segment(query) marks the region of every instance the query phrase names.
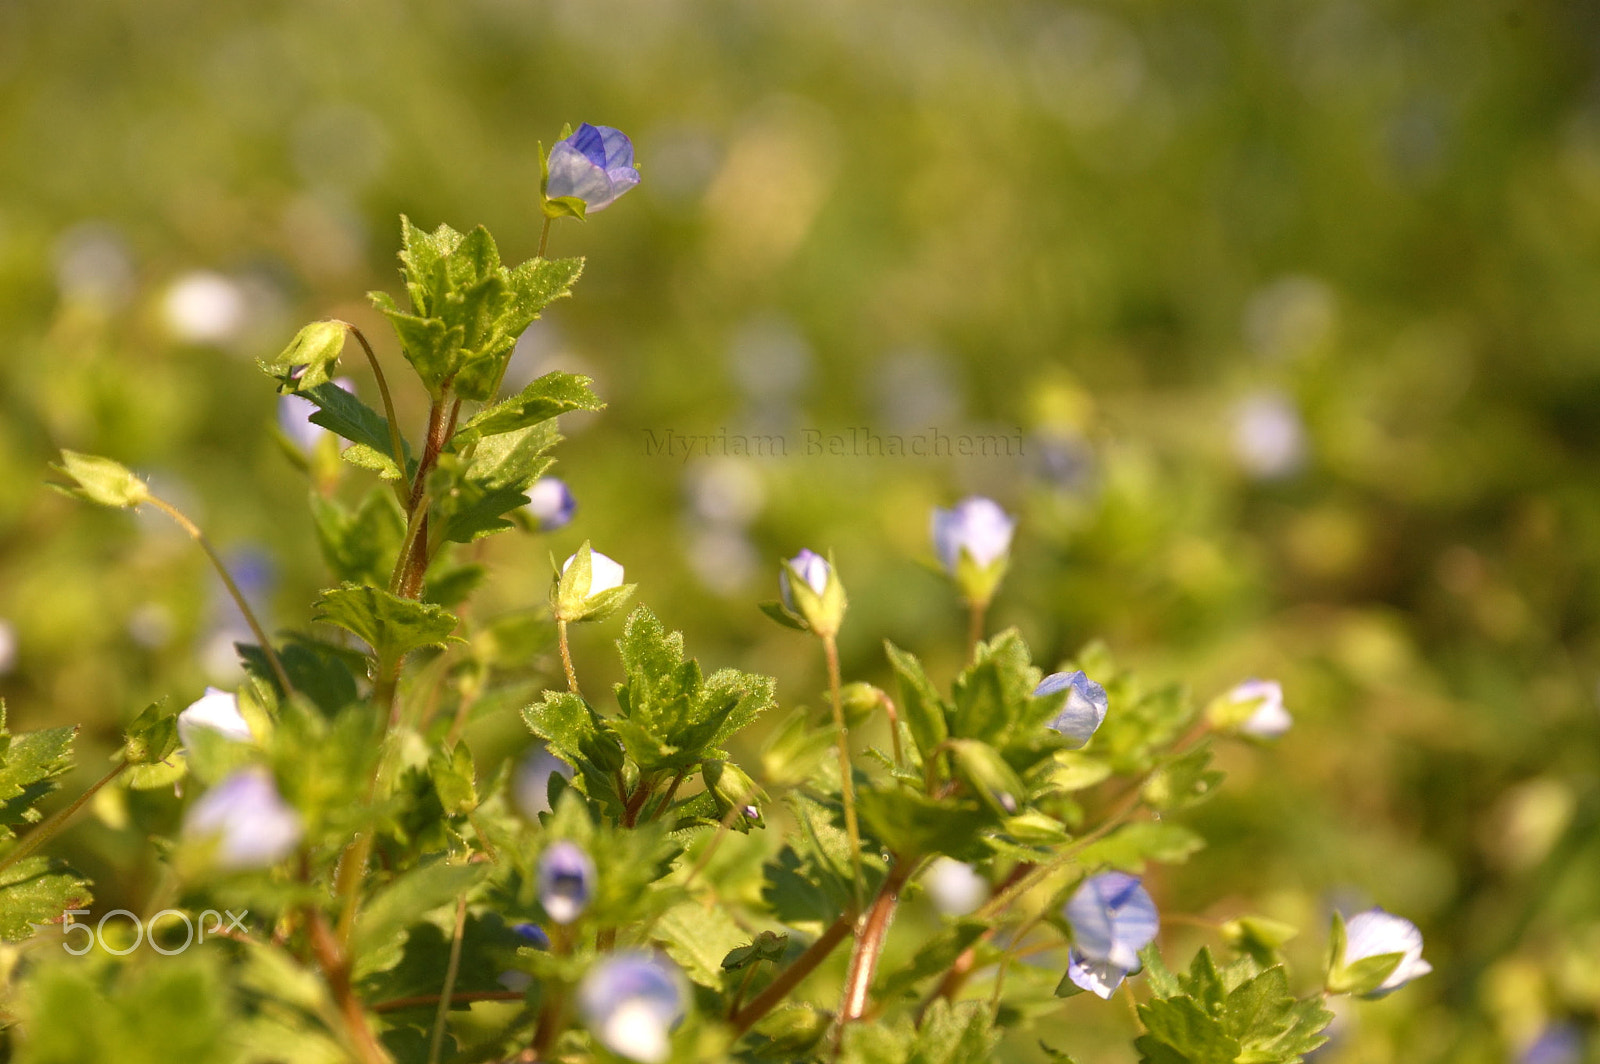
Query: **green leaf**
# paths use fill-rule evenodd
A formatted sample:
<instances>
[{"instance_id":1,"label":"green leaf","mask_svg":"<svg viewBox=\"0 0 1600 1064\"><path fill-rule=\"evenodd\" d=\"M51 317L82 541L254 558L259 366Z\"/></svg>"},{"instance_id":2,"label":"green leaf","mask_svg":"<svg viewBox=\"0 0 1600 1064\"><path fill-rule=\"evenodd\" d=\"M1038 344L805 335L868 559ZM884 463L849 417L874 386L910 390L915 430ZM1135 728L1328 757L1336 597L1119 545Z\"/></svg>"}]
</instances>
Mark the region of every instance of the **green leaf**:
<instances>
[{"instance_id":1,"label":"green leaf","mask_svg":"<svg viewBox=\"0 0 1600 1064\"><path fill-rule=\"evenodd\" d=\"M524 429L551 419L562 413L577 410L598 410L604 406L589 388L593 381L587 377L553 371L539 377L516 396L482 411L459 428L452 441L453 450L461 451L479 439Z\"/></svg>"},{"instance_id":2,"label":"green leaf","mask_svg":"<svg viewBox=\"0 0 1600 1064\"><path fill-rule=\"evenodd\" d=\"M1079 863L1086 867L1106 866L1131 873L1141 873L1148 861L1165 864L1181 863L1205 846L1205 840L1190 829L1170 822L1135 822L1123 826L1107 837L1086 847L1079 856Z\"/></svg>"},{"instance_id":3,"label":"green leaf","mask_svg":"<svg viewBox=\"0 0 1600 1064\"><path fill-rule=\"evenodd\" d=\"M906 859L933 854L944 854L958 858L971 856L981 832L994 826L996 818L990 808L971 798L947 798L941 801L907 788L896 788L891 790L863 789L857 792L857 807L861 824L890 850Z\"/></svg>"},{"instance_id":4,"label":"green leaf","mask_svg":"<svg viewBox=\"0 0 1600 1064\"><path fill-rule=\"evenodd\" d=\"M1142 796L1147 805L1161 811L1171 811L1184 808L1210 797L1224 777L1224 772L1208 769L1212 754L1209 743L1204 743L1169 761L1153 774L1144 786Z\"/></svg>"},{"instance_id":5,"label":"green leaf","mask_svg":"<svg viewBox=\"0 0 1600 1064\"><path fill-rule=\"evenodd\" d=\"M1298 934L1298 929L1288 924L1258 916L1243 916L1224 923L1221 928L1222 935L1229 945L1249 955L1263 965L1271 964L1283 946Z\"/></svg>"},{"instance_id":6,"label":"green leaf","mask_svg":"<svg viewBox=\"0 0 1600 1064\"><path fill-rule=\"evenodd\" d=\"M471 812L479 803L476 786L476 771L471 753L464 742L458 742L447 757L443 751L435 752L429 762L429 773L440 802L446 813L454 815Z\"/></svg>"},{"instance_id":7,"label":"green leaf","mask_svg":"<svg viewBox=\"0 0 1600 1064\"><path fill-rule=\"evenodd\" d=\"M23 859L0 871L0 941L17 942L30 937L37 929L34 925L54 925L63 922L67 910L86 908L93 898L87 884L60 863L49 857L34 855Z\"/></svg>"},{"instance_id":8,"label":"green leaf","mask_svg":"<svg viewBox=\"0 0 1600 1064\"><path fill-rule=\"evenodd\" d=\"M348 326L344 322L325 320L310 323L302 328L280 354L272 360L258 360L258 366L268 375L278 380L282 391L295 392L330 382L347 337Z\"/></svg>"},{"instance_id":9,"label":"green leaf","mask_svg":"<svg viewBox=\"0 0 1600 1064\"><path fill-rule=\"evenodd\" d=\"M377 587L345 583L339 587L323 591L315 604L314 620L339 626L365 640L373 650L383 671L387 672L410 651L427 646L441 646L448 640L458 624L457 618L440 607L402 598Z\"/></svg>"},{"instance_id":10,"label":"green leaf","mask_svg":"<svg viewBox=\"0 0 1600 1064\"><path fill-rule=\"evenodd\" d=\"M504 487L523 492L548 469L553 461L544 454L561 439L552 420L520 430L480 439L467 462L463 476L485 488Z\"/></svg>"},{"instance_id":11,"label":"green leaf","mask_svg":"<svg viewBox=\"0 0 1600 1064\"><path fill-rule=\"evenodd\" d=\"M387 420L351 393L328 381L296 393L316 404L319 409L309 417L311 421L352 442L354 446L343 453L346 460L377 472L385 480L399 480L412 466L409 450L402 456L407 466L402 471L401 458L392 454L392 441Z\"/></svg>"},{"instance_id":12,"label":"green leaf","mask_svg":"<svg viewBox=\"0 0 1600 1064\"><path fill-rule=\"evenodd\" d=\"M689 979L701 986L720 991L724 980L723 959L750 937L722 905L708 906L699 901L688 901L671 908L657 919L651 936L680 967Z\"/></svg>"},{"instance_id":13,"label":"green leaf","mask_svg":"<svg viewBox=\"0 0 1600 1064\"><path fill-rule=\"evenodd\" d=\"M12 735L5 728L3 716L4 704L0 701L0 741L5 744L0 750L0 839L12 838L15 826L39 821L43 817L34 806L58 787L57 780L72 767L71 745L78 730L74 725Z\"/></svg>"},{"instance_id":14,"label":"green leaf","mask_svg":"<svg viewBox=\"0 0 1600 1064\"><path fill-rule=\"evenodd\" d=\"M1148 1032L1134 1042L1143 1055L1142 1060L1166 1062L1183 1061L1189 1064L1232 1064L1241 1051L1241 1043L1227 1034L1221 1021L1209 1013L1189 996L1153 1000L1138 1006L1138 1013ZM1152 1052L1152 1042L1161 1046L1166 1052Z\"/></svg>"},{"instance_id":15,"label":"green leaf","mask_svg":"<svg viewBox=\"0 0 1600 1064\"><path fill-rule=\"evenodd\" d=\"M968 1001L953 1004L941 998L928 1009L916 1038L915 1048L908 1059L908 1064L965 1064L992 1059L992 1052L1001 1035L994 1030L991 1012L986 1002Z\"/></svg>"},{"instance_id":16,"label":"green leaf","mask_svg":"<svg viewBox=\"0 0 1600 1064\"><path fill-rule=\"evenodd\" d=\"M880 1000L889 1001L909 992L924 980L946 973L957 958L970 946L979 941L989 927L984 921L962 920L943 930L920 948L907 966L891 973L884 978L877 993Z\"/></svg>"},{"instance_id":17,"label":"green leaf","mask_svg":"<svg viewBox=\"0 0 1600 1064\"><path fill-rule=\"evenodd\" d=\"M485 866L478 864L455 864L439 861L419 866L403 873L373 894L360 911L352 932L351 951L355 961L353 974L355 978L394 966L402 956L406 929L419 922L431 912L453 901L486 875Z\"/></svg>"},{"instance_id":18,"label":"green leaf","mask_svg":"<svg viewBox=\"0 0 1600 1064\"><path fill-rule=\"evenodd\" d=\"M138 506L151 498L148 486L124 466L109 458L83 454L68 450L61 450L61 464L50 467L67 477L70 483L57 486L69 494L105 506L119 508Z\"/></svg>"},{"instance_id":19,"label":"green leaf","mask_svg":"<svg viewBox=\"0 0 1600 1064\"><path fill-rule=\"evenodd\" d=\"M405 517L391 489L375 486L366 494L353 512L318 493L311 494L311 507L320 548L325 560L337 581L380 585L387 584L404 537Z\"/></svg>"},{"instance_id":20,"label":"green leaf","mask_svg":"<svg viewBox=\"0 0 1600 1064\"><path fill-rule=\"evenodd\" d=\"M550 303L570 295L570 289L582 273L585 261L581 258L548 259L536 258L526 261L511 269L507 277L512 293L512 303L516 314L512 322L521 321L522 325L517 332L536 319Z\"/></svg>"},{"instance_id":21,"label":"green leaf","mask_svg":"<svg viewBox=\"0 0 1600 1064\"><path fill-rule=\"evenodd\" d=\"M723 971L738 971L755 964L765 961L776 963L781 961L788 951L789 937L786 933L776 933L769 931L762 931L751 940L749 944L737 947L729 952L722 960L721 967Z\"/></svg>"},{"instance_id":22,"label":"green leaf","mask_svg":"<svg viewBox=\"0 0 1600 1064\"><path fill-rule=\"evenodd\" d=\"M946 710L937 692L916 658L886 641L885 650L899 682L900 708L901 715L924 759L929 758L949 734L946 719Z\"/></svg>"}]
</instances>

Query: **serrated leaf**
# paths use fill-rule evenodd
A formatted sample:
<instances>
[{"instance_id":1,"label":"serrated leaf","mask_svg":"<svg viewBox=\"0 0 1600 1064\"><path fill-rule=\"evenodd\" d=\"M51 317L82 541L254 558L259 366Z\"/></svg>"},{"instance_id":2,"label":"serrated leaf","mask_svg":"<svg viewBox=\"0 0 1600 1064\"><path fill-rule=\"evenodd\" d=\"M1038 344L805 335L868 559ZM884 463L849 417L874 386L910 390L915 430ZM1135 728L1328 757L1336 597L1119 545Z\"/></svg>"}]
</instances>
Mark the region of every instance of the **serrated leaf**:
<instances>
[{"instance_id":1,"label":"serrated leaf","mask_svg":"<svg viewBox=\"0 0 1600 1064\"><path fill-rule=\"evenodd\" d=\"M12 838L14 826L39 821L42 815L33 807L43 798L55 790L57 782L72 766L71 746L78 729L72 725L12 735L0 728L0 734L9 740L0 755L0 839Z\"/></svg>"},{"instance_id":2,"label":"serrated leaf","mask_svg":"<svg viewBox=\"0 0 1600 1064\"><path fill-rule=\"evenodd\" d=\"M392 455L392 441L387 420L351 393L330 382L296 392L317 405L318 410L311 415L310 421L350 441L354 445L343 452L345 460L374 470L385 480L399 479L407 473L412 465L408 449L402 457ZM401 461L407 464L403 471Z\"/></svg>"},{"instance_id":3,"label":"serrated leaf","mask_svg":"<svg viewBox=\"0 0 1600 1064\"><path fill-rule=\"evenodd\" d=\"M0 871L0 941L19 942L33 935L37 925L53 925L61 923L67 910L86 908L93 897L88 886L61 863L48 857L35 855L23 859Z\"/></svg>"},{"instance_id":4,"label":"serrated leaf","mask_svg":"<svg viewBox=\"0 0 1600 1064\"><path fill-rule=\"evenodd\" d=\"M553 418L562 413L578 410L598 410L604 406L589 388L593 381L588 377L552 371L534 380L516 396L482 411L459 428L451 444L459 452L479 439L525 429Z\"/></svg>"},{"instance_id":5,"label":"serrated leaf","mask_svg":"<svg viewBox=\"0 0 1600 1064\"><path fill-rule=\"evenodd\" d=\"M315 605L314 620L344 628L368 642L385 672L411 651L422 647L444 645L459 624L457 618L440 607L402 598L378 587L345 583L339 587L321 592Z\"/></svg>"},{"instance_id":6,"label":"serrated leaf","mask_svg":"<svg viewBox=\"0 0 1600 1064\"><path fill-rule=\"evenodd\" d=\"M673 907L657 919L651 935L677 963L689 979L701 986L720 991L724 983L723 958L749 937L722 906L707 906L698 901L688 901Z\"/></svg>"},{"instance_id":7,"label":"serrated leaf","mask_svg":"<svg viewBox=\"0 0 1600 1064\"><path fill-rule=\"evenodd\" d=\"M923 757L928 759L949 734L943 702L919 662L915 657L886 641L885 650L898 679L901 715Z\"/></svg>"},{"instance_id":8,"label":"serrated leaf","mask_svg":"<svg viewBox=\"0 0 1600 1064\"><path fill-rule=\"evenodd\" d=\"M405 518L391 489L374 486L362 499L353 512L318 493L311 494L311 507L319 544L325 560L337 581L381 585L387 582L404 536Z\"/></svg>"},{"instance_id":9,"label":"serrated leaf","mask_svg":"<svg viewBox=\"0 0 1600 1064\"><path fill-rule=\"evenodd\" d=\"M1144 1059L1163 1062L1182 1061L1188 1064L1232 1064L1241 1051L1240 1043L1227 1035L1220 1020L1211 1015L1192 998L1180 996L1154 1000L1138 1006L1138 1013L1148 1032L1134 1043L1145 1055ZM1154 1041L1166 1050L1165 1054L1151 1052L1146 1043Z\"/></svg>"},{"instance_id":10,"label":"serrated leaf","mask_svg":"<svg viewBox=\"0 0 1600 1064\"><path fill-rule=\"evenodd\" d=\"M419 922L432 911L452 902L486 874L486 866L478 864L454 864L441 861L411 869L377 891L362 908L353 928L350 951L355 959L353 974L355 978L391 967L401 959L406 929Z\"/></svg>"},{"instance_id":11,"label":"serrated leaf","mask_svg":"<svg viewBox=\"0 0 1600 1064\"><path fill-rule=\"evenodd\" d=\"M1143 788L1142 797L1149 806L1160 811L1174 811L1197 803L1211 796L1225 774L1208 768L1212 753L1208 743L1198 746L1169 761L1153 774Z\"/></svg>"},{"instance_id":12,"label":"serrated leaf","mask_svg":"<svg viewBox=\"0 0 1600 1064\"><path fill-rule=\"evenodd\" d=\"M342 322L323 320L310 323L299 330L286 348L275 359L258 361L258 366L266 373L279 381L283 390L293 392L330 382L345 342L348 326Z\"/></svg>"}]
</instances>

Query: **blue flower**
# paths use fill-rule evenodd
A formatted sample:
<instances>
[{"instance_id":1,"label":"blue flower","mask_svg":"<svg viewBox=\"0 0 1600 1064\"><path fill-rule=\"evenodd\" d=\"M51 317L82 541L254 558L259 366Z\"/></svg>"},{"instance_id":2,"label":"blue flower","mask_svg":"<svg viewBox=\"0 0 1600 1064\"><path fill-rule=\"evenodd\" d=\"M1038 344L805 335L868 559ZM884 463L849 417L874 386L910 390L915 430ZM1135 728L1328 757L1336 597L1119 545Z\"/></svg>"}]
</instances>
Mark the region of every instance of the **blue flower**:
<instances>
[{"instance_id":1,"label":"blue flower","mask_svg":"<svg viewBox=\"0 0 1600 1064\"><path fill-rule=\"evenodd\" d=\"M963 550L981 568L989 567L1008 553L1016 522L994 501L984 497L974 496L963 500L951 509L935 509L932 518L932 536L936 554L949 574L956 575Z\"/></svg>"},{"instance_id":2,"label":"blue flower","mask_svg":"<svg viewBox=\"0 0 1600 1064\"><path fill-rule=\"evenodd\" d=\"M1104 720L1108 710L1108 698L1103 687L1088 678L1082 670L1069 673L1059 672L1045 677L1034 690L1034 697L1043 697L1067 690L1067 698L1060 713L1049 722L1047 726L1073 741L1077 748L1086 744Z\"/></svg>"},{"instance_id":3,"label":"blue flower","mask_svg":"<svg viewBox=\"0 0 1600 1064\"><path fill-rule=\"evenodd\" d=\"M280 429L288 439L303 451L310 452L330 432L326 428L311 422L311 416L319 410L318 405L298 394L284 394L278 398L277 422ZM355 388L353 380L346 377L333 378L332 384L345 391L354 394Z\"/></svg>"},{"instance_id":4,"label":"blue flower","mask_svg":"<svg viewBox=\"0 0 1600 1064\"><path fill-rule=\"evenodd\" d=\"M1292 718L1285 709L1281 685L1275 681L1250 679L1235 686L1226 698L1231 702L1245 706L1253 706L1249 714L1237 727L1241 733L1263 739L1278 738L1292 727Z\"/></svg>"},{"instance_id":5,"label":"blue flower","mask_svg":"<svg viewBox=\"0 0 1600 1064\"><path fill-rule=\"evenodd\" d=\"M551 943L547 934L539 925L529 922L520 922L513 925L511 929L518 937L522 939L535 949L544 950L549 950Z\"/></svg>"},{"instance_id":6,"label":"blue flower","mask_svg":"<svg viewBox=\"0 0 1600 1064\"><path fill-rule=\"evenodd\" d=\"M1070 980L1081 989L1089 991L1104 999L1109 999L1130 972L1108 962L1090 959L1074 947L1069 952L1067 973Z\"/></svg>"},{"instance_id":7,"label":"blue flower","mask_svg":"<svg viewBox=\"0 0 1600 1064\"><path fill-rule=\"evenodd\" d=\"M176 724L180 739L185 748L192 748L197 735L202 729L211 731L236 742L249 743L253 741L251 729L239 710L237 698L234 694L208 686L203 696L178 714Z\"/></svg>"},{"instance_id":8,"label":"blue flower","mask_svg":"<svg viewBox=\"0 0 1600 1064\"><path fill-rule=\"evenodd\" d=\"M676 970L660 957L642 952L618 952L594 967L584 978L578 990L579 1010L598 1041L611 1052L641 1064L660 1064L671 1057L671 1031L684 1017L686 996Z\"/></svg>"},{"instance_id":9,"label":"blue flower","mask_svg":"<svg viewBox=\"0 0 1600 1064\"><path fill-rule=\"evenodd\" d=\"M803 549L787 564L801 576L809 587L819 596L823 595L827 588L830 576L830 568L827 561L820 555L808 549ZM787 569L781 569L779 575L780 590L784 605L791 610L797 610Z\"/></svg>"},{"instance_id":10,"label":"blue flower","mask_svg":"<svg viewBox=\"0 0 1600 1064\"><path fill-rule=\"evenodd\" d=\"M537 745L520 760L515 772L513 783L513 800L518 810L529 820L537 820L539 814L550 811L549 786L551 775L558 774L569 780L575 775L573 767L551 753L542 745Z\"/></svg>"},{"instance_id":11,"label":"blue flower","mask_svg":"<svg viewBox=\"0 0 1600 1064\"><path fill-rule=\"evenodd\" d=\"M1533 1043L1524 1050L1518 1059L1518 1064L1581 1064L1585 1058L1584 1039L1582 1029L1568 1021L1556 1021L1548 1025Z\"/></svg>"},{"instance_id":12,"label":"blue flower","mask_svg":"<svg viewBox=\"0 0 1600 1064\"><path fill-rule=\"evenodd\" d=\"M219 867L234 870L270 867L290 854L299 843L303 830L300 817L280 796L270 774L264 768L252 766L236 771L202 795L186 813L183 824L183 836L200 843L214 845L213 857Z\"/></svg>"},{"instance_id":13,"label":"blue flower","mask_svg":"<svg viewBox=\"0 0 1600 1064\"><path fill-rule=\"evenodd\" d=\"M553 922L562 925L571 924L587 906L592 896L596 875L594 863L578 845L564 840L554 843L546 849L541 858L538 871L538 890L540 903Z\"/></svg>"},{"instance_id":14,"label":"blue flower","mask_svg":"<svg viewBox=\"0 0 1600 1064\"><path fill-rule=\"evenodd\" d=\"M577 509L577 502L565 482L556 477L541 477L528 489L529 501L525 508L536 521L540 531L554 531L570 523Z\"/></svg>"},{"instance_id":15,"label":"blue flower","mask_svg":"<svg viewBox=\"0 0 1600 1064\"><path fill-rule=\"evenodd\" d=\"M1064 913L1072 928L1075 950L1089 961L1121 970L1124 974L1140 968L1138 954L1155 936L1159 928L1159 917L1153 901L1137 877L1119 872L1107 872L1085 879L1065 906Z\"/></svg>"},{"instance_id":16,"label":"blue flower","mask_svg":"<svg viewBox=\"0 0 1600 1064\"><path fill-rule=\"evenodd\" d=\"M1409 982L1432 971L1431 965L1422 958L1423 939L1420 930L1410 921L1379 908L1374 908L1350 917L1345 925L1346 941L1342 963L1345 968L1364 958L1393 953L1403 954L1400 961L1391 973L1374 990L1362 996L1373 998L1385 996Z\"/></svg>"},{"instance_id":17,"label":"blue flower","mask_svg":"<svg viewBox=\"0 0 1600 1064\"><path fill-rule=\"evenodd\" d=\"M632 144L628 137L616 129L584 123L578 130L552 147L548 160L548 176L545 193L549 199L574 198L584 201L586 212L601 211L641 180L634 164Z\"/></svg>"}]
</instances>

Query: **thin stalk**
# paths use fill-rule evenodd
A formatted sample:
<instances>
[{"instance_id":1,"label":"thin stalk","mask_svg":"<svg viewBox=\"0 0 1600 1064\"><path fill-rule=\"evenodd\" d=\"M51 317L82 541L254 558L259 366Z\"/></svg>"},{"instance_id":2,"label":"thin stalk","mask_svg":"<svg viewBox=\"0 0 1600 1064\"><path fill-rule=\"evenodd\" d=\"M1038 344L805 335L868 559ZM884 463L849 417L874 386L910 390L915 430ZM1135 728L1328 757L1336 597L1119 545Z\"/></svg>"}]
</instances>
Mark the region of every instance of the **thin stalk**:
<instances>
[{"instance_id":1,"label":"thin stalk","mask_svg":"<svg viewBox=\"0 0 1600 1064\"><path fill-rule=\"evenodd\" d=\"M351 985L348 960L339 941L335 938L322 913L314 907L308 907L308 922L312 946L344 1022L351 1042L362 1064L392 1064L391 1059L373 1035L362 1006Z\"/></svg>"},{"instance_id":2,"label":"thin stalk","mask_svg":"<svg viewBox=\"0 0 1600 1064\"><path fill-rule=\"evenodd\" d=\"M570 692L574 694L580 694L578 683L570 651L568 628L568 621L558 618L557 622L559 647L563 666Z\"/></svg>"},{"instance_id":3,"label":"thin stalk","mask_svg":"<svg viewBox=\"0 0 1600 1064\"><path fill-rule=\"evenodd\" d=\"M406 578L411 557L419 535L425 525L428 506L428 501L425 493L418 506L413 507L408 517L405 534L398 552L395 566L392 572L389 588L391 593L399 594Z\"/></svg>"},{"instance_id":4,"label":"thin stalk","mask_svg":"<svg viewBox=\"0 0 1600 1064\"><path fill-rule=\"evenodd\" d=\"M339 320L339 324L343 325L358 341L363 349L375 376L379 388L387 419L393 458L401 470L402 478L405 472L404 442L399 429L395 410L385 375L372 347L360 329L350 322Z\"/></svg>"},{"instance_id":5,"label":"thin stalk","mask_svg":"<svg viewBox=\"0 0 1600 1064\"><path fill-rule=\"evenodd\" d=\"M549 1059L549 1051L563 1027L567 1003L567 987L559 983L551 985L548 997L543 1001L537 1022L532 1045L528 1048L533 1060L541 1061ZM566 928L559 926L553 929L551 948L557 955L566 955L572 951Z\"/></svg>"},{"instance_id":6,"label":"thin stalk","mask_svg":"<svg viewBox=\"0 0 1600 1064\"><path fill-rule=\"evenodd\" d=\"M130 765L125 761L120 761L111 770L85 790L78 798L37 825L0 859L0 871L10 867L29 855L59 832L73 816L105 786L117 778Z\"/></svg>"},{"instance_id":7,"label":"thin stalk","mask_svg":"<svg viewBox=\"0 0 1600 1064\"><path fill-rule=\"evenodd\" d=\"M878 700L885 710L889 722L894 760L897 768L905 769L905 760L902 739L900 732L898 712L894 703L885 692L880 689L877 693Z\"/></svg>"},{"instance_id":8,"label":"thin stalk","mask_svg":"<svg viewBox=\"0 0 1600 1064\"><path fill-rule=\"evenodd\" d=\"M655 820L667 809L688 774L687 768L678 773L671 782L661 798L652 808L648 820Z\"/></svg>"},{"instance_id":9,"label":"thin stalk","mask_svg":"<svg viewBox=\"0 0 1600 1064\"><path fill-rule=\"evenodd\" d=\"M839 765L841 777L841 793L851 854L856 902L859 908L861 904L864 876L859 827L856 814L852 773L847 730L842 707L840 667L836 641L832 634L822 636L828 670L832 710L838 739Z\"/></svg>"},{"instance_id":10,"label":"thin stalk","mask_svg":"<svg viewBox=\"0 0 1600 1064\"><path fill-rule=\"evenodd\" d=\"M831 954L834 949L848 936L854 925L853 914L845 913L831 925L792 963L780 972L773 981L754 999L735 1014L730 1023L736 1037L743 1034L775 1007L787 999L792 991Z\"/></svg>"},{"instance_id":11,"label":"thin stalk","mask_svg":"<svg viewBox=\"0 0 1600 1064\"><path fill-rule=\"evenodd\" d=\"M537 254L540 259L545 258L547 244L552 224L552 219L549 215L545 215Z\"/></svg>"},{"instance_id":12,"label":"thin stalk","mask_svg":"<svg viewBox=\"0 0 1600 1064\"><path fill-rule=\"evenodd\" d=\"M447 1000L452 1005L487 1001L498 1002L518 1002L526 1000L526 993L519 991L465 991L453 994L447 999L442 999L440 995L429 994L398 998L376 1003L368 1007L373 1013L382 1013L429 1006L437 1004L442 1000Z\"/></svg>"},{"instance_id":13,"label":"thin stalk","mask_svg":"<svg viewBox=\"0 0 1600 1064\"><path fill-rule=\"evenodd\" d=\"M849 966L837 1019L840 1026L861 1018L866 1012L871 987L888 932L897 908L901 891L912 874L915 862L901 859L897 856L891 869L865 916L857 935Z\"/></svg>"},{"instance_id":14,"label":"thin stalk","mask_svg":"<svg viewBox=\"0 0 1600 1064\"><path fill-rule=\"evenodd\" d=\"M193 522L173 505L151 494L147 501L172 518L202 549L214 566L230 595L240 610L262 650L286 695L293 691L293 686L257 617L209 540Z\"/></svg>"},{"instance_id":15,"label":"thin stalk","mask_svg":"<svg viewBox=\"0 0 1600 1064\"><path fill-rule=\"evenodd\" d=\"M987 610L989 605L988 601L974 601L969 604L969 618L968 641L969 647L975 652L977 646L982 642L985 630L985 622Z\"/></svg>"},{"instance_id":16,"label":"thin stalk","mask_svg":"<svg viewBox=\"0 0 1600 1064\"><path fill-rule=\"evenodd\" d=\"M464 893L458 901L451 947L444 981L433 1028L428 1059L428 1064L438 1064L455 984L459 972L467 904L467 899Z\"/></svg>"}]
</instances>

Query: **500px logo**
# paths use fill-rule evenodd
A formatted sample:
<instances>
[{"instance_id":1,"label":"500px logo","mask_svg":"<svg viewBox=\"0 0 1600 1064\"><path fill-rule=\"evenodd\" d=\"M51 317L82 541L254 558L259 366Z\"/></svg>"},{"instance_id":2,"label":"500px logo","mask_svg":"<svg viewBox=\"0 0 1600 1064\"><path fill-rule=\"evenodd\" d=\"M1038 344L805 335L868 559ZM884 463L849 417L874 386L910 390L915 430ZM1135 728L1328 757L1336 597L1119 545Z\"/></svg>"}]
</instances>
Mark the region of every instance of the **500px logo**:
<instances>
[{"instance_id":1,"label":"500px logo","mask_svg":"<svg viewBox=\"0 0 1600 1064\"><path fill-rule=\"evenodd\" d=\"M88 909L65 909L60 922L64 951L80 957L98 945L101 950L117 956L124 956L135 951L147 941L150 948L163 955L170 956L182 953L192 945L204 941L208 934L213 937L247 932L244 922L249 910L236 914L231 911L204 910L193 920L187 912L164 908L145 921L129 910L115 909L103 914L97 923L77 922L74 917L92 915ZM113 928L113 937L122 944L116 945L106 939L107 923L118 917L125 917L132 926L132 942L122 941L124 937ZM157 925L164 922L168 928L180 921L184 929L182 941L176 945L156 939ZM49 924L32 924L36 931L45 929ZM81 937L75 939L74 935L81 932Z\"/></svg>"}]
</instances>

